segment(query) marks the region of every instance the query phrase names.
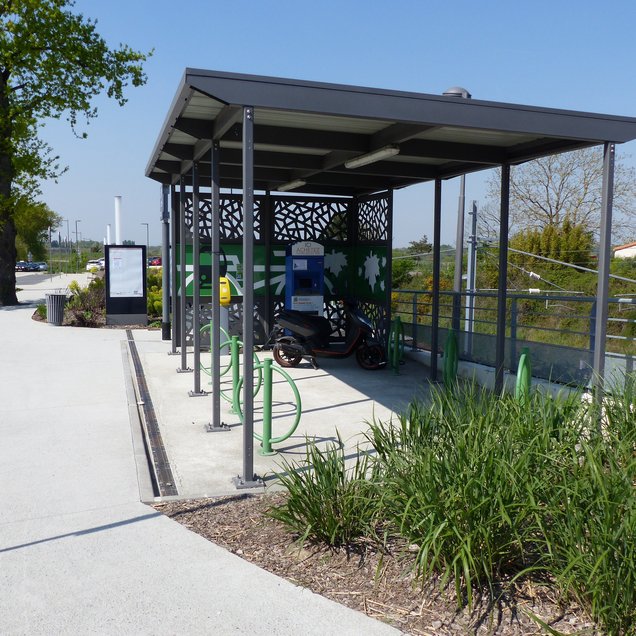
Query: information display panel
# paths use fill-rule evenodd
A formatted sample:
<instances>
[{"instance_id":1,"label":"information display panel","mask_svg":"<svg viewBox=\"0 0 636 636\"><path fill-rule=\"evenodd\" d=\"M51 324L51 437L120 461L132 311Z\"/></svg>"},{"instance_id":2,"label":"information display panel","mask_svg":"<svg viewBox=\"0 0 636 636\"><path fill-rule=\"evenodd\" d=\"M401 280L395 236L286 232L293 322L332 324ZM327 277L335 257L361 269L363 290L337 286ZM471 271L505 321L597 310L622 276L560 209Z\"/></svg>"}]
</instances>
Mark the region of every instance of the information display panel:
<instances>
[{"instance_id":1,"label":"information display panel","mask_svg":"<svg viewBox=\"0 0 636 636\"><path fill-rule=\"evenodd\" d=\"M146 255L146 246L111 245L105 247L106 279L106 323L114 325L125 325L132 324L147 325Z\"/></svg>"}]
</instances>

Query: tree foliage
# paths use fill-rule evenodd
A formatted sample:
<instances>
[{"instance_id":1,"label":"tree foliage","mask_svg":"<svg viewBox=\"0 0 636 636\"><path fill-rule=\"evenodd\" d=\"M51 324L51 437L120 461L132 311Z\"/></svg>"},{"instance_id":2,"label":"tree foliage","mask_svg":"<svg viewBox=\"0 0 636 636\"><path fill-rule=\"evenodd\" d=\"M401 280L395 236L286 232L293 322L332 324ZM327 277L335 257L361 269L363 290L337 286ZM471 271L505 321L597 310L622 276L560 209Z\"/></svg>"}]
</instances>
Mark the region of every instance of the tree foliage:
<instances>
[{"instance_id":1,"label":"tree foliage","mask_svg":"<svg viewBox=\"0 0 636 636\"><path fill-rule=\"evenodd\" d=\"M542 229L549 226L560 228L567 219L574 226L585 226L597 236L600 227L602 190L602 148L596 147L545 157L513 167L511 171L510 194L510 232L516 232L526 229ZM616 240L628 239L634 236L634 222L636 218L636 175L634 170L617 159L615 163L613 233ZM490 230L490 234L497 233L501 171L496 171L490 179L488 185L489 203L482 212L483 219Z\"/></svg>"},{"instance_id":2,"label":"tree foliage","mask_svg":"<svg viewBox=\"0 0 636 636\"><path fill-rule=\"evenodd\" d=\"M510 251L508 261L508 285L510 289L520 289L532 287L564 287L572 291L589 291L596 281L595 275L583 272L565 264L553 263L537 257L542 257L593 269L595 269L593 233L582 225L573 225L567 217L560 227L549 225L541 229L530 229L519 232L511 237L509 243ZM479 287L496 288L498 281L498 248L483 248L479 253L477 270ZM542 282L538 284L536 275L540 276Z\"/></svg>"},{"instance_id":3,"label":"tree foliage","mask_svg":"<svg viewBox=\"0 0 636 636\"><path fill-rule=\"evenodd\" d=\"M83 138L87 134L79 128L98 115L93 99L104 92L121 106L125 104L124 92L127 87L144 85L146 78L142 66L148 54L137 52L126 45L111 49L97 32L96 22L72 11L73 0L0 0L0 305L16 303L14 266L16 255L15 215L19 201L25 197L31 200L39 193L38 184L40 179L57 177L64 169L50 147L38 137L38 129L44 119L66 117L75 134Z\"/></svg>"},{"instance_id":4,"label":"tree foliage","mask_svg":"<svg viewBox=\"0 0 636 636\"><path fill-rule=\"evenodd\" d=\"M61 224L61 217L50 209L45 203L32 201L24 196L17 200L14 212L14 221L17 233L18 245L25 253L18 255L22 258L30 251L34 260L44 260L49 228L53 230Z\"/></svg>"},{"instance_id":5,"label":"tree foliage","mask_svg":"<svg viewBox=\"0 0 636 636\"><path fill-rule=\"evenodd\" d=\"M527 229L511 237L509 247L524 252L586 267L591 267L593 260L594 237L592 233L583 224L573 224L567 216L560 226L548 225L540 229ZM514 253L510 255L511 262L533 263L538 260L523 254Z\"/></svg>"},{"instance_id":6,"label":"tree foliage","mask_svg":"<svg viewBox=\"0 0 636 636\"><path fill-rule=\"evenodd\" d=\"M402 289L407 288L413 279L415 270L417 266L416 261L411 258L401 258L399 259L394 259L392 263L392 281L391 283L392 289Z\"/></svg>"},{"instance_id":7,"label":"tree foliage","mask_svg":"<svg viewBox=\"0 0 636 636\"><path fill-rule=\"evenodd\" d=\"M407 252L417 257L419 255L431 252L432 246L428 241L427 236L423 235L419 240L413 241L410 242L407 248Z\"/></svg>"}]
</instances>

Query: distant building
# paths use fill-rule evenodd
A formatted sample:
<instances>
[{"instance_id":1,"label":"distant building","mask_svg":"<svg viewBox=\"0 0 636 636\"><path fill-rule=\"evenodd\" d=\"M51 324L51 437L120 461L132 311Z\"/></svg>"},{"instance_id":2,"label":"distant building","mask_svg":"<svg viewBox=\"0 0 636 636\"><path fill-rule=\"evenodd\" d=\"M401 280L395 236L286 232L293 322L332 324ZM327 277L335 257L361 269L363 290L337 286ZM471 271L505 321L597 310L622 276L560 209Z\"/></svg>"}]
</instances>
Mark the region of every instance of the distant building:
<instances>
[{"instance_id":1,"label":"distant building","mask_svg":"<svg viewBox=\"0 0 636 636\"><path fill-rule=\"evenodd\" d=\"M632 258L636 257L636 242L632 242L614 248L614 257L619 258Z\"/></svg>"}]
</instances>

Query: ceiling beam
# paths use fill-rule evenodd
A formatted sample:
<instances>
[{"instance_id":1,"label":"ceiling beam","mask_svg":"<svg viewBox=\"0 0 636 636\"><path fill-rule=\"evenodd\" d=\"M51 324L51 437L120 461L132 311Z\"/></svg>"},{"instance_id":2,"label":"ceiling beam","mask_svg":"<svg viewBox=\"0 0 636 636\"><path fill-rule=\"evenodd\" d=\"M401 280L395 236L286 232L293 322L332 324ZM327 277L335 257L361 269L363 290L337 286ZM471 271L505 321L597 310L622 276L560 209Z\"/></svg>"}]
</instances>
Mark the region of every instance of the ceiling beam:
<instances>
[{"instance_id":1,"label":"ceiling beam","mask_svg":"<svg viewBox=\"0 0 636 636\"><path fill-rule=\"evenodd\" d=\"M226 105L217 116L215 119L212 134L212 139L216 141L220 140L232 127L240 121L242 113L242 107L235 105Z\"/></svg>"},{"instance_id":2,"label":"ceiling beam","mask_svg":"<svg viewBox=\"0 0 636 636\"><path fill-rule=\"evenodd\" d=\"M505 148L480 144L473 144L417 139L413 139L403 143L400 148L400 156L428 157L436 159L454 160L489 165L501 165L509 160Z\"/></svg>"},{"instance_id":3,"label":"ceiling beam","mask_svg":"<svg viewBox=\"0 0 636 636\"><path fill-rule=\"evenodd\" d=\"M193 146L185 144L166 143L162 148L161 152L167 154L180 160L191 159L193 154Z\"/></svg>"},{"instance_id":4,"label":"ceiling beam","mask_svg":"<svg viewBox=\"0 0 636 636\"><path fill-rule=\"evenodd\" d=\"M330 151L340 150L360 153L365 152L368 146L368 136L364 134L321 130L260 125L256 124L254 132L255 147L261 144L305 148ZM242 131L240 125L235 125L225 134L224 139L234 141L242 141ZM186 122L183 127L194 131L196 126Z\"/></svg>"},{"instance_id":5,"label":"ceiling beam","mask_svg":"<svg viewBox=\"0 0 636 636\"><path fill-rule=\"evenodd\" d=\"M372 151L390 144L400 144L410 139L423 132L437 128L437 126L431 126L411 124L397 123L385 128L374 134L371 138L368 151Z\"/></svg>"},{"instance_id":6,"label":"ceiling beam","mask_svg":"<svg viewBox=\"0 0 636 636\"><path fill-rule=\"evenodd\" d=\"M345 166L335 168L331 172L350 174L372 175L394 177L400 177L417 179L422 178L426 179L435 178L439 173L439 166L417 163L411 163L400 161L381 161L352 170L344 167Z\"/></svg>"},{"instance_id":7,"label":"ceiling beam","mask_svg":"<svg viewBox=\"0 0 636 636\"><path fill-rule=\"evenodd\" d=\"M572 141L568 144L562 140L556 140L547 138L543 138L538 140L518 145L508 149L507 155L509 163L520 163L531 160L551 154L566 152L588 147L594 144L578 141Z\"/></svg>"},{"instance_id":8,"label":"ceiling beam","mask_svg":"<svg viewBox=\"0 0 636 636\"><path fill-rule=\"evenodd\" d=\"M166 172L173 174L181 174L181 167L182 163L180 161L176 161L164 160L160 159L155 162L155 167Z\"/></svg>"}]
</instances>

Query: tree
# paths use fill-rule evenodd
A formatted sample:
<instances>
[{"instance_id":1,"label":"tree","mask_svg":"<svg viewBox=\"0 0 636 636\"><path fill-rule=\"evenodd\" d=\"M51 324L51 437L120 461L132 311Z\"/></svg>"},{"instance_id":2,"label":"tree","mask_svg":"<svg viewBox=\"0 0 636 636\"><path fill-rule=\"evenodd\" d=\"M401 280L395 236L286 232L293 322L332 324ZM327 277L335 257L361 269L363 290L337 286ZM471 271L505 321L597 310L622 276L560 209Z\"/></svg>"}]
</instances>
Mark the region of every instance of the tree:
<instances>
[{"instance_id":1,"label":"tree","mask_svg":"<svg viewBox=\"0 0 636 636\"><path fill-rule=\"evenodd\" d=\"M392 280L391 284L393 290L402 289L408 286L412 280L414 275L413 273L417 266L416 261L411 258L402 258L398 259L394 259L392 263Z\"/></svg>"},{"instance_id":2,"label":"tree","mask_svg":"<svg viewBox=\"0 0 636 636\"><path fill-rule=\"evenodd\" d=\"M35 261L44 259L49 229L56 229L61 224L61 217L54 212L44 203L32 201L25 196L17 200L14 211L14 221L18 242L22 247L25 256L27 252L31 252Z\"/></svg>"},{"instance_id":3,"label":"tree","mask_svg":"<svg viewBox=\"0 0 636 636\"><path fill-rule=\"evenodd\" d=\"M567 217L560 228L550 224L541 229L527 229L513 235L508 243L511 249L509 254L508 285L510 289L542 285L533 281L538 273L547 285L566 286L568 290L586 291L590 275L569 266L550 262L533 256L548 258L589 268L595 268L593 253L594 247L593 233L581 225L573 225ZM498 283L498 249L494 247L479 251L478 264L479 285L488 288L496 288ZM595 283L595 278L592 274L591 280Z\"/></svg>"},{"instance_id":4,"label":"tree","mask_svg":"<svg viewBox=\"0 0 636 636\"><path fill-rule=\"evenodd\" d=\"M560 226L548 225L541 229L528 229L514 235L510 240L510 247L523 252L585 267L593 266L592 252L594 247L593 233L581 224L573 224L567 216ZM529 264L535 264L540 259L534 259L522 254L514 253L510 255L510 262Z\"/></svg>"},{"instance_id":5,"label":"tree","mask_svg":"<svg viewBox=\"0 0 636 636\"><path fill-rule=\"evenodd\" d=\"M416 257L422 254L429 253L432 249L432 245L429 243L426 235L423 235L422 238L416 241L411 241L406 251Z\"/></svg>"},{"instance_id":6,"label":"tree","mask_svg":"<svg viewBox=\"0 0 636 636\"><path fill-rule=\"evenodd\" d=\"M93 102L95 97L104 91L121 106L125 105L124 91L128 85L139 86L147 81L141 65L149 55L134 51L125 44L111 50L96 30L96 22L72 12L73 0L0 0L0 306L17 304L15 289L16 231L15 216L19 201L26 198L33 202L39 191L39 179L57 177L64 171L50 147L37 137L41 120L66 116L76 136L86 137L86 133L78 130L80 118L87 123L98 114Z\"/></svg>"},{"instance_id":7,"label":"tree","mask_svg":"<svg viewBox=\"0 0 636 636\"><path fill-rule=\"evenodd\" d=\"M602 181L602 148L594 147L542 158L513 167L511 171L510 194L510 233L529 228L541 230L549 226L561 228L567 217L572 225L588 227L597 237L600 228ZM636 185L636 172L617 159L615 163L613 234L618 239L634 237ZM491 235L498 232L499 197L501 173L499 170L488 182L488 197L490 202L482 212L482 219L488 227Z\"/></svg>"}]
</instances>

